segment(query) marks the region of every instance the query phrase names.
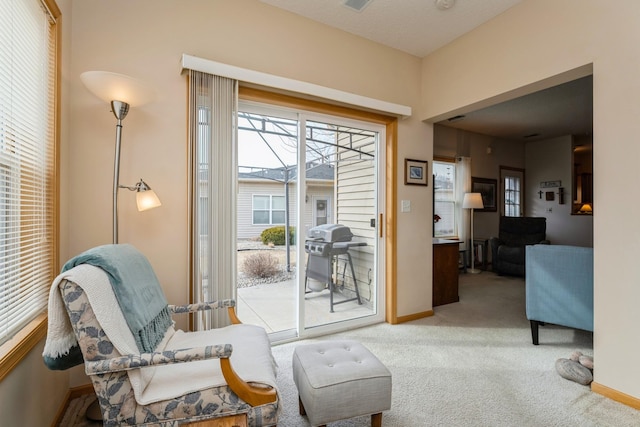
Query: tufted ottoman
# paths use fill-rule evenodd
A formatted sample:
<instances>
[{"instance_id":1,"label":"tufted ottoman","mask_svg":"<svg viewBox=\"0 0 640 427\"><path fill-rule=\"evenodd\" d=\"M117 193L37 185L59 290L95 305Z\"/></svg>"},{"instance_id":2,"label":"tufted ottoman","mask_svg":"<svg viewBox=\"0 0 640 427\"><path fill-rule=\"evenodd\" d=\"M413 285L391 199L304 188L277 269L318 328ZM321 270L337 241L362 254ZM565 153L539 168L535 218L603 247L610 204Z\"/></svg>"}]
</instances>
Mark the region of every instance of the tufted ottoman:
<instances>
[{"instance_id":1,"label":"tufted ottoman","mask_svg":"<svg viewBox=\"0 0 640 427\"><path fill-rule=\"evenodd\" d=\"M292 364L294 381L298 390L301 415L307 415L312 426L324 425L329 422L371 414L371 425L377 427L382 426L382 411L390 409L392 383L390 371L371 353L360 343L353 341L328 341L298 346L294 351Z\"/></svg>"}]
</instances>

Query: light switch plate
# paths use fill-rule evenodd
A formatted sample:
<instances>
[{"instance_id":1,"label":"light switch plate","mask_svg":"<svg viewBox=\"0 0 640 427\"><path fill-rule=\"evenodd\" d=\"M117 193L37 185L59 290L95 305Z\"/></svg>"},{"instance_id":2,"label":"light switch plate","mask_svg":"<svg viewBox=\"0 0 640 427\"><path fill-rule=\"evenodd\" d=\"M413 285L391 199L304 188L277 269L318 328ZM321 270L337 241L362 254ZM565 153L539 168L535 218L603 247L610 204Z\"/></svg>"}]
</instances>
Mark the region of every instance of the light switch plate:
<instances>
[{"instance_id":1,"label":"light switch plate","mask_svg":"<svg viewBox=\"0 0 640 427\"><path fill-rule=\"evenodd\" d=\"M411 210L411 201L409 200L402 200L401 203L401 212L410 212Z\"/></svg>"}]
</instances>

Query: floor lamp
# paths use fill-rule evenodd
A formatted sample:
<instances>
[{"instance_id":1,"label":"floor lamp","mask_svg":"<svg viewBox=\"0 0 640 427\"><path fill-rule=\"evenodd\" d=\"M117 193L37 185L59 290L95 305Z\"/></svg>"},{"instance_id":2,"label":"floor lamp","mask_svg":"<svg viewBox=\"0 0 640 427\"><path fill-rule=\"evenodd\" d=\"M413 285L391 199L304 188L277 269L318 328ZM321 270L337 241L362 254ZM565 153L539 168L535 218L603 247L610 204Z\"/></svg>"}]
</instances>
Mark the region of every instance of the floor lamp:
<instances>
[{"instance_id":1,"label":"floor lamp","mask_svg":"<svg viewBox=\"0 0 640 427\"><path fill-rule=\"evenodd\" d=\"M468 270L469 273L476 274L482 271L478 269L475 269L474 263L475 259L474 252L474 242L473 244L474 236L474 227L473 223L474 219L474 209L484 209L481 193L465 193L462 206L465 209L470 209L470 215L471 219L470 226L471 235L470 244L470 254L472 262L470 271ZM484 257L488 254L483 254Z\"/></svg>"},{"instance_id":2,"label":"floor lamp","mask_svg":"<svg viewBox=\"0 0 640 427\"><path fill-rule=\"evenodd\" d=\"M161 206L160 201L155 193L142 179L132 187L119 184L120 154L122 131L122 122L126 116L131 106L140 106L152 101L155 97L155 92L153 88L141 81L125 75L103 71L89 71L81 74L80 79L92 93L104 101L110 103L113 113L117 120L116 127L116 135L113 186L113 243L118 244L118 189L123 188L136 192L137 205L139 212Z\"/></svg>"}]
</instances>

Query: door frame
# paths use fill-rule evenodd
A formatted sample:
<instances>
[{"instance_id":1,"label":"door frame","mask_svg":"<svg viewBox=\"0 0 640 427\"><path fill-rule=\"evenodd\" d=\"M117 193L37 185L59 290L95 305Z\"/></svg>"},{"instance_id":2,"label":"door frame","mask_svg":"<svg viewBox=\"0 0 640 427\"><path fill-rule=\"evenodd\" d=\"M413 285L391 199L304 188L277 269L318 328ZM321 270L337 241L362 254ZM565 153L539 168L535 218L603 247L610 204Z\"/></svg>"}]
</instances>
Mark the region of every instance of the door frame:
<instances>
[{"instance_id":1,"label":"door frame","mask_svg":"<svg viewBox=\"0 0 640 427\"><path fill-rule=\"evenodd\" d=\"M326 203L325 209L327 222L325 224L330 222L334 215L332 211L333 207L332 201L332 197L328 196L312 196L312 226L317 226L317 201L325 201Z\"/></svg>"},{"instance_id":2,"label":"door frame","mask_svg":"<svg viewBox=\"0 0 640 427\"><path fill-rule=\"evenodd\" d=\"M240 84L238 95L240 100L257 102L266 104L310 111L317 113L343 117L385 125L385 135L384 148L386 160L384 181L385 185L384 216L377 219L378 227L378 236L384 239L385 252L384 261L385 319L388 323L395 324L400 323L397 313L397 220L395 209L397 203L397 168L398 118L392 116L355 109L347 106L330 104L316 100L304 99L288 94L270 92L265 90Z\"/></svg>"}]
</instances>

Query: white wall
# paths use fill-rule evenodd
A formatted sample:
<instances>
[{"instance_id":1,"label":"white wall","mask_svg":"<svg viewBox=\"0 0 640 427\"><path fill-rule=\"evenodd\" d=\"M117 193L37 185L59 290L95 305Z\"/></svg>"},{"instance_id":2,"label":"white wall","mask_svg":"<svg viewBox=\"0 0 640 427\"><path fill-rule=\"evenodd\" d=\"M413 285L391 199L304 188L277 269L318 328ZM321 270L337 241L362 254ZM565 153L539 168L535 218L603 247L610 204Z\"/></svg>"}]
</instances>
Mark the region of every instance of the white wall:
<instances>
[{"instance_id":1,"label":"white wall","mask_svg":"<svg viewBox=\"0 0 640 427\"><path fill-rule=\"evenodd\" d=\"M598 0L525 0L488 23L477 28L424 59L422 81L423 119L433 120L472 110L483 104L522 95L545 86L552 77L562 75L557 84L579 76L566 73L592 63L594 88L594 202L597 207L593 220L594 227L595 309L594 353L596 361L595 382L636 398L640 398L640 384L636 359L629 356L640 352L640 341L634 338L640 318L637 302L640 298L640 270L633 268L640 253L640 229L637 225L638 200L637 173L640 145L635 142L640 131L640 80L638 76L640 57L637 53L640 34L637 23L640 15L640 2L633 1L605 2Z\"/></svg>"},{"instance_id":2,"label":"white wall","mask_svg":"<svg viewBox=\"0 0 640 427\"><path fill-rule=\"evenodd\" d=\"M542 141L528 142L526 146L526 184L529 203L526 206L526 216L547 217L547 238L553 244L593 247L593 216L583 215L571 215L572 202L571 189L572 136L566 136ZM561 181L565 193L564 204L559 204L558 188L540 188L540 183L546 181L557 181ZM546 191L554 192L554 201L546 201ZM539 190L543 192L542 197L538 195Z\"/></svg>"}]
</instances>

